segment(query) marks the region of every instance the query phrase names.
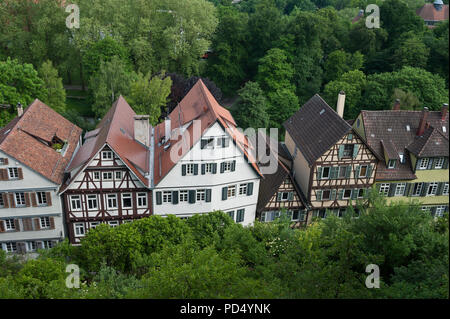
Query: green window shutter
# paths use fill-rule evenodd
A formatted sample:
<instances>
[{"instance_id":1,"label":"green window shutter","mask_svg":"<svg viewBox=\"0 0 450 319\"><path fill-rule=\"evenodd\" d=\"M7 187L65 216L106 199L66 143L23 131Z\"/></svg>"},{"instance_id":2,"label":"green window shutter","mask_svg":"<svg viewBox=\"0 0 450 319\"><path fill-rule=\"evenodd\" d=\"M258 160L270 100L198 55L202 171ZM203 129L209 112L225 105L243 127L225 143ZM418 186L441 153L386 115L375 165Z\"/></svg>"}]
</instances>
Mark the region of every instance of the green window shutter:
<instances>
[{"instance_id":1,"label":"green window shutter","mask_svg":"<svg viewBox=\"0 0 450 319\"><path fill-rule=\"evenodd\" d=\"M373 165L369 165L367 171L367 178L370 178L372 174L373 170Z\"/></svg>"},{"instance_id":2,"label":"green window shutter","mask_svg":"<svg viewBox=\"0 0 450 319\"><path fill-rule=\"evenodd\" d=\"M330 200L335 200L336 198L336 191L337 193L336 189L333 189L331 192L331 196Z\"/></svg>"},{"instance_id":3,"label":"green window shutter","mask_svg":"<svg viewBox=\"0 0 450 319\"><path fill-rule=\"evenodd\" d=\"M358 195L358 188L356 188L352 190L351 199L357 199Z\"/></svg>"},{"instance_id":4,"label":"green window shutter","mask_svg":"<svg viewBox=\"0 0 450 319\"><path fill-rule=\"evenodd\" d=\"M194 175L198 175L198 164L194 164Z\"/></svg>"},{"instance_id":5,"label":"green window shutter","mask_svg":"<svg viewBox=\"0 0 450 319\"><path fill-rule=\"evenodd\" d=\"M196 202L196 191L194 190L189 190L189 203L191 203L191 204Z\"/></svg>"},{"instance_id":6,"label":"green window shutter","mask_svg":"<svg viewBox=\"0 0 450 319\"><path fill-rule=\"evenodd\" d=\"M438 187L437 190L436 195L442 195L442 191L444 183L438 183Z\"/></svg>"},{"instance_id":7,"label":"green window shutter","mask_svg":"<svg viewBox=\"0 0 450 319\"><path fill-rule=\"evenodd\" d=\"M185 176L186 174L186 164L182 164L181 168L182 166L182 176Z\"/></svg>"},{"instance_id":8,"label":"green window shutter","mask_svg":"<svg viewBox=\"0 0 450 319\"><path fill-rule=\"evenodd\" d=\"M211 202L211 189L206 189L206 197L205 201L207 202Z\"/></svg>"},{"instance_id":9,"label":"green window shutter","mask_svg":"<svg viewBox=\"0 0 450 319\"><path fill-rule=\"evenodd\" d=\"M364 193L363 197L365 198L369 198L370 194L370 190L371 190L370 188L366 188L365 190L364 188Z\"/></svg>"},{"instance_id":10,"label":"green window shutter","mask_svg":"<svg viewBox=\"0 0 450 319\"><path fill-rule=\"evenodd\" d=\"M249 183L247 185L247 196L251 196L253 193L253 182Z\"/></svg>"},{"instance_id":11,"label":"green window shutter","mask_svg":"<svg viewBox=\"0 0 450 319\"><path fill-rule=\"evenodd\" d=\"M222 162L220 164L220 173L224 173L224 168L225 164L226 163Z\"/></svg>"},{"instance_id":12,"label":"green window shutter","mask_svg":"<svg viewBox=\"0 0 450 319\"><path fill-rule=\"evenodd\" d=\"M340 145L339 148L338 157L340 160L343 156L344 150L344 145Z\"/></svg>"},{"instance_id":13,"label":"green window shutter","mask_svg":"<svg viewBox=\"0 0 450 319\"><path fill-rule=\"evenodd\" d=\"M280 192L278 192L277 195L277 201L281 201L281 197L282 193Z\"/></svg>"},{"instance_id":14,"label":"green window shutter","mask_svg":"<svg viewBox=\"0 0 450 319\"><path fill-rule=\"evenodd\" d=\"M172 204L178 204L178 191L173 191L172 194Z\"/></svg>"},{"instance_id":15,"label":"green window shutter","mask_svg":"<svg viewBox=\"0 0 450 319\"><path fill-rule=\"evenodd\" d=\"M421 193L420 197L421 196L425 196L427 192L428 186L429 188L429 183L423 183L423 187Z\"/></svg>"},{"instance_id":16,"label":"green window shutter","mask_svg":"<svg viewBox=\"0 0 450 319\"><path fill-rule=\"evenodd\" d=\"M162 203L162 195L160 191L157 191L156 194L156 203L157 205L161 205Z\"/></svg>"},{"instance_id":17,"label":"green window shutter","mask_svg":"<svg viewBox=\"0 0 450 319\"><path fill-rule=\"evenodd\" d=\"M201 174L204 175L205 175L206 171L206 164L202 163L201 166Z\"/></svg>"},{"instance_id":18,"label":"green window shutter","mask_svg":"<svg viewBox=\"0 0 450 319\"><path fill-rule=\"evenodd\" d=\"M245 211L244 209L239 209L238 211L237 209L236 222L240 222L244 221L244 217Z\"/></svg>"},{"instance_id":19,"label":"green window shutter","mask_svg":"<svg viewBox=\"0 0 450 319\"><path fill-rule=\"evenodd\" d=\"M351 133L349 134L348 134L347 138L348 140L352 140L353 136Z\"/></svg>"},{"instance_id":20,"label":"green window shutter","mask_svg":"<svg viewBox=\"0 0 450 319\"><path fill-rule=\"evenodd\" d=\"M359 164L357 167L356 165L355 174L355 179L358 178L359 178L360 168Z\"/></svg>"},{"instance_id":21,"label":"green window shutter","mask_svg":"<svg viewBox=\"0 0 450 319\"><path fill-rule=\"evenodd\" d=\"M342 200L343 199L344 189L340 189L338 192L338 200Z\"/></svg>"},{"instance_id":22,"label":"green window shutter","mask_svg":"<svg viewBox=\"0 0 450 319\"><path fill-rule=\"evenodd\" d=\"M213 163L212 168L212 173L215 174L217 173L217 163Z\"/></svg>"},{"instance_id":23,"label":"green window shutter","mask_svg":"<svg viewBox=\"0 0 450 319\"><path fill-rule=\"evenodd\" d=\"M427 169L429 170L432 169L434 160L435 159L431 158L430 157Z\"/></svg>"},{"instance_id":24,"label":"green window shutter","mask_svg":"<svg viewBox=\"0 0 450 319\"><path fill-rule=\"evenodd\" d=\"M410 192L413 184L411 183L406 183L405 196L410 196Z\"/></svg>"},{"instance_id":25,"label":"green window shutter","mask_svg":"<svg viewBox=\"0 0 450 319\"><path fill-rule=\"evenodd\" d=\"M359 148L359 144L354 144L353 153L353 158L355 159L357 156Z\"/></svg>"},{"instance_id":26,"label":"green window shutter","mask_svg":"<svg viewBox=\"0 0 450 319\"><path fill-rule=\"evenodd\" d=\"M346 174L346 178L350 178L351 176L352 166L350 165L347 166Z\"/></svg>"},{"instance_id":27,"label":"green window shutter","mask_svg":"<svg viewBox=\"0 0 450 319\"><path fill-rule=\"evenodd\" d=\"M395 183L391 183L390 186L388 195L389 197L393 197L395 193L396 187L397 184Z\"/></svg>"},{"instance_id":28,"label":"green window shutter","mask_svg":"<svg viewBox=\"0 0 450 319\"><path fill-rule=\"evenodd\" d=\"M331 178L333 179L337 179L339 170L339 166L335 167L332 167L331 170Z\"/></svg>"},{"instance_id":29,"label":"green window shutter","mask_svg":"<svg viewBox=\"0 0 450 319\"><path fill-rule=\"evenodd\" d=\"M321 180L322 174L322 173L323 168L322 167L318 167L317 170L317 180Z\"/></svg>"},{"instance_id":30,"label":"green window shutter","mask_svg":"<svg viewBox=\"0 0 450 319\"><path fill-rule=\"evenodd\" d=\"M289 192L288 195L288 200L291 201L292 201L294 196L293 192Z\"/></svg>"},{"instance_id":31,"label":"green window shutter","mask_svg":"<svg viewBox=\"0 0 450 319\"><path fill-rule=\"evenodd\" d=\"M448 158L447 156L444 160L443 167L443 169L448 169Z\"/></svg>"},{"instance_id":32,"label":"green window shutter","mask_svg":"<svg viewBox=\"0 0 450 319\"><path fill-rule=\"evenodd\" d=\"M228 189L227 187L223 187L222 190L222 200L226 200L227 198L227 189Z\"/></svg>"},{"instance_id":33,"label":"green window shutter","mask_svg":"<svg viewBox=\"0 0 450 319\"><path fill-rule=\"evenodd\" d=\"M417 158L416 163L415 171L419 170L420 162L421 162L421 158Z\"/></svg>"},{"instance_id":34,"label":"green window shutter","mask_svg":"<svg viewBox=\"0 0 450 319\"><path fill-rule=\"evenodd\" d=\"M231 171L235 171L236 161L237 160L233 160L233 161L231 165Z\"/></svg>"},{"instance_id":35,"label":"green window shutter","mask_svg":"<svg viewBox=\"0 0 450 319\"><path fill-rule=\"evenodd\" d=\"M321 201L322 199L322 191L320 190L316 190L316 199L317 201Z\"/></svg>"}]
</instances>

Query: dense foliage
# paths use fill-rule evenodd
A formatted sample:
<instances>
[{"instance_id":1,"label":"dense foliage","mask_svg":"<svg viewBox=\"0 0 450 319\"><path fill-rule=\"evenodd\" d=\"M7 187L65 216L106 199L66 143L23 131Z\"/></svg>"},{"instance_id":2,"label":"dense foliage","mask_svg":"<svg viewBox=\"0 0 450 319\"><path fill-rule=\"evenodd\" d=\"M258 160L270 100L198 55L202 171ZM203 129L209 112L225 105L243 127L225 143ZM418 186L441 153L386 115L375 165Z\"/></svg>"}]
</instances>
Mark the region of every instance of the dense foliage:
<instances>
[{"instance_id":1,"label":"dense foliage","mask_svg":"<svg viewBox=\"0 0 450 319\"><path fill-rule=\"evenodd\" d=\"M330 216L325 219L315 221L305 229L293 229L284 215L272 223L255 222L253 227L244 227L234 223L226 214L218 212L194 216L184 221L171 215L166 218L153 216L113 228L103 224L90 231L82 241L82 246L70 246L66 241L42 253L38 259L25 261L17 257L6 257L4 252L0 252L0 297L5 298L448 298L449 239L448 216L436 220L417 206L410 207L401 203L387 205L384 199L377 195L370 198L371 208L363 209L359 218L353 218L351 213L341 218ZM77 264L81 269L81 287L68 289L65 285L67 264ZM370 264L377 264L380 270L380 288L366 289L366 266Z\"/></svg>"}]
</instances>

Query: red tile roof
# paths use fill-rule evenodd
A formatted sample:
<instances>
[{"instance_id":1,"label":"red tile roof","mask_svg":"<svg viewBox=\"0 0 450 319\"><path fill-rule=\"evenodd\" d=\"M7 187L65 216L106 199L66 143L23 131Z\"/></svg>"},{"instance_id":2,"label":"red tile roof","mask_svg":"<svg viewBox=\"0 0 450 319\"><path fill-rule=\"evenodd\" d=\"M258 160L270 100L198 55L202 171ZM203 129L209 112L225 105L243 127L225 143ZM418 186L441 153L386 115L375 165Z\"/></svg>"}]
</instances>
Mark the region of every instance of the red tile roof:
<instances>
[{"instance_id":1,"label":"red tile roof","mask_svg":"<svg viewBox=\"0 0 450 319\"><path fill-rule=\"evenodd\" d=\"M449 6L447 5L442 5L442 9L438 11L432 3L426 3L425 5L420 8L416 10L416 14L420 16L423 19L427 21L441 21L449 19Z\"/></svg>"},{"instance_id":2,"label":"red tile roof","mask_svg":"<svg viewBox=\"0 0 450 319\"><path fill-rule=\"evenodd\" d=\"M230 112L219 104L204 84L200 79L177 106L169 115L171 122L171 131L187 126L186 130L183 135L173 137L167 144L158 144L159 140L165 135L165 123L160 123L155 127L154 138L154 143L155 147L154 154L154 185L157 185L162 179L175 165L178 160L172 161L170 154L172 146L183 139L187 146L184 153L178 153L180 159L184 156L201 137L204 132L215 123L218 122L231 137L237 146L244 152L244 156L250 161L253 168L261 176L259 169L252 155L247 152L247 147L251 147L246 137L236 129L236 124ZM200 132L199 136L194 136L194 125L190 124L193 120L198 120L200 124ZM170 143L170 147L165 150L164 147Z\"/></svg>"},{"instance_id":3,"label":"red tile roof","mask_svg":"<svg viewBox=\"0 0 450 319\"><path fill-rule=\"evenodd\" d=\"M106 145L110 147L145 185L149 186L148 179L138 169L146 173L149 172L149 149L134 139L134 116L137 115L121 95L94 130L86 133L84 138L85 142L76 155L67 171L70 171L81 166L87 166L93 157ZM65 185L66 188L76 176L75 174Z\"/></svg>"},{"instance_id":4,"label":"red tile roof","mask_svg":"<svg viewBox=\"0 0 450 319\"><path fill-rule=\"evenodd\" d=\"M22 116L16 118L0 131L0 149L4 152L56 184L61 184L63 180L64 171L71 159L80 137L82 129L76 126L42 102L37 99L25 109ZM59 153L46 143L51 142L54 137L59 139L68 143L68 147L64 154Z\"/></svg>"}]
</instances>

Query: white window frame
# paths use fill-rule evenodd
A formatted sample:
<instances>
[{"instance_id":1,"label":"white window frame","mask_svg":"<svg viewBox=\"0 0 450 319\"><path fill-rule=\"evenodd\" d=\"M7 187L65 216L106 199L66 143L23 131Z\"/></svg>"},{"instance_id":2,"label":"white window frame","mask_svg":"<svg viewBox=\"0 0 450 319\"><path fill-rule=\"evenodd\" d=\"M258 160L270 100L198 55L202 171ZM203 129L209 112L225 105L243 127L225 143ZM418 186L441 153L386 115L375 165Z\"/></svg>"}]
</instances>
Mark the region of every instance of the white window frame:
<instances>
[{"instance_id":1,"label":"white window frame","mask_svg":"<svg viewBox=\"0 0 450 319\"><path fill-rule=\"evenodd\" d=\"M435 159L435 169L442 169L443 167L443 166L445 159L444 157L439 157Z\"/></svg>"},{"instance_id":2,"label":"white window frame","mask_svg":"<svg viewBox=\"0 0 450 319\"><path fill-rule=\"evenodd\" d=\"M352 194L352 189L344 189L344 192L342 194L342 199L350 199ZM348 197L346 197L345 192L347 191L351 192L350 193Z\"/></svg>"},{"instance_id":3,"label":"white window frame","mask_svg":"<svg viewBox=\"0 0 450 319\"><path fill-rule=\"evenodd\" d=\"M323 167L322 166L321 179L330 179L331 171L331 167L327 166ZM326 169L328 169L328 175L326 176L324 176L325 170Z\"/></svg>"},{"instance_id":4,"label":"white window frame","mask_svg":"<svg viewBox=\"0 0 450 319\"><path fill-rule=\"evenodd\" d=\"M390 159L389 158L387 168L390 169L391 169L395 168L396 160Z\"/></svg>"},{"instance_id":5,"label":"white window frame","mask_svg":"<svg viewBox=\"0 0 450 319\"><path fill-rule=\"evenodd\" d=\"M109 171L105 171L107 172L102 172L102 180L105 181L112 181L113 179L113 172Z\"/></svg>"},{"instance_id":6,"label":"white window frame","mask_svg":"<svg viewBox=\"0 0 450 319\"><path fill-rule=\"evenodd\" d=\"M247 194L248 188L248 184L246 183L242 184L240 184L239 187L239 196L246 196Z\"/></svg>"},{"instance_id":7,"label":"white window frame","mask_svg":"<svg viewBox=\"0 0 450 319\"><path fill-rule=\"evenodd\" d=\"M147 193L144 193L140 192L142 193L137 193L137 208L147 208Z\"/></svg>"},{"instance_id":8,"label":"white window frame","mask_svg":"<svg viewBox=\"0 0 450 319\"><path fill-rule=\"evenodd\" d=\"M33 252L37 251L37 245L36 241L30 241L26 242L26 248L27 252Z\"/></svg>"},{"instance_id":9,"label":"white window frame","mask_svg":"<svg viewBox=\"0 0 450 319\"><path fill-rule=\"evenodd\" d=\"M107 194L106 197L106 203L107 209L117 209L118 207L118 201L117 194ZM115 206L110 206L110 200L116 201L115 202Z\"/></svg>"},{"instance_id":10,"label":"white window frame","mask_svg":"<svg viewBox=\"0 0 450 319\"><path fill-rule=\"evenodd\" d=\"M431 184L430 182L426 191L426 196L436 196L437 191L439 182L432 182ZM430 192L431 189L431 194Z\"/></svg>"},{"instance_id":11,"label":"white window frame","mask_svg":"<svg viewBox=\"0 0 450 319\"><path fill-rule=\"evenodd\" d=\"M236 185L229 185L227 188L227 198L232 198L236 197Z\"/></svg>"},{"instance_id":12,"label":"white window frame","mask_svg":"<svg viewBox=\"0 0 450 319\"><path fill-rule=\"evenodd\" d=\"M40 226L41 229L49 229L51 226L50 221L50 217L46 216L44 216L39 218Z\"/></svg>"},{"instance_id":13,"label":"white window frame","mask_svg":"<svg viewBox=\"0 0 450 319\"><path fill-rule=\"evenodd\" d=\"M119 221L113 220L115 221L109 221L108 224L109 226L115 228L113 227L118 227L119 225Z\"/></svg>"},{"instance_id":14,"label":"white window frame","mask_svg":"<svg viewBox=\"0 0 450 319\"><path fill-rule=\"evenodd\" d=\"M5 231L14 231L16 230L15 221L14 219L5 219L4 221Z\"/></svg>"},{"instance_id":15,"label":"white window frame","mask_svg":"<svg viewBox=\"0 0 450 319\"><path fill-rule=\"evenodd\" d=\"M396 184L396 188L394 194L394 196L404 196L406 189L406 183L404 182L402 183L398 183Z\"/></svg>"},{"instance_id":16,"label":"white window frame","mask_svg":"<svg viewBox=\"0 0 450 319\"><path fill-rule=\"evenodd\" d=\"M188 164L186 164L186 175L194 175L194 165L196 164L190 163Z\"/></svg>"},{"instance_id":17,"label":"white window frame","mask_svg":"<svg viewBox=\"0 0 450 319\"><path fill-rule=\"evenodd\" d=\"M5 251L11 253L13 253L17 251L17 246L16 242L6 242L5 244L4 242Z\"/></svg>"},{"instance_id":18,"label":"white window frame","mask_svg":"<svg viewBox=\"0 0 450 319\"><path fill-rule=\"evenodd\" d=\"M17 192L15 193L14 194L14 198L16 207L25 207L26 205L25 197L25 193L23 192ZM20 204L19 202L20 199Z\"/></svg>"},{"instance_id":19,"label":"white window frame","mask_svg":"<svg viewBox=\"0 0 450 319\"><path fill-rule=\"evenodd\" d=\"M47 206L48 204L48 202L46 192L36 192L36 202L38 206Z\"/></svg>"},{"instance_id":20,"label":"white window frame","mask_svg":"<svg viewBox=\"0 0 450 319\"><path fill-rule=\"evenodd\" d=\"M234 162L231 161L225 161L223 165L225 166L223 166L224 170L223 171L224 173L231 172L232 163Z\"/></svg>"},{"instance_id":21,"label":"white window frame","mask_svg":"<svg viewBox=\"0 0 450 319\"><path fill-rule=\"evenodd\" d=\"M82 205L81 196L79 195L70 195L69 199L70 205L72 211L81 211L82 209ZM79 203L79 208L74 208L74 203L78 203L77 202Z\"/></svg>"},{"instance_id":22,"label":"white window frame","mask_svg":"<svg viewBox=\"0 0 450 319\"><path fill-rule=\"evenodd\" d=\"M93 171L92 173L92 177L94 181L99 181L100 179L100 171Z\"/></svg>"},{"instance_id":23,"label":"white window frame","mask_svg":"<svg viewBox=\"0 0 450 319\"><path fill-rule=\"evenodd\" d=\"M87 196L87 206L88 210L98 210L98 196L95 194L90 194L88 195ZM96 204L91 206L93 207L90 207L90 205L91 203L95 203Z\"/></svg>"},{"instance_id":24,"label":"white window frame","mask_svg":"<svg viewBox=\"0 0 450 319\"><path fill-rule=\"evenodd\" d=\"M162 203L172 203L172 191L163 191L162 194Z\"/></svg>"},{"instance_id":25,"label":"white window frame","mask_svg":"<svg viewBox=\"0 0 450 319\"><path fill-rule=\"evenodd\" d=\"M206 200L206 189L199 189L197 190L196 191L196 201L199 202L205 202Z\"/></svg>"},{"instance_id":26,"label":"white window frame","mask_svg":"<svg viewBox=\"0 0 450 319\"><path fill-rule=\"evenodd\" d=\"M90 222L90 229L94 229L102 223L98 221L94 221L96 222Z\"/></svg>"},{"instance_id":27,"label":"white window frame","mask_svg":"<svg viewBox=\"0 0 450 319\"><path fill-rule=\"evenodd\" d=\"M112 151L102 151L102 154L101 159L104 160L113 160L114 156Z\"/></svg>"},{"instance_id":28,"label":"white window frame","mask_svg":"<svg viewBox=\"0 0 450 319\"><path fill-rule=\"evenodd\" d=\"M442 189L442 195L444 195L448 196L449 194L449 182L445 182Z\"/></svg>"},{"instance_id":29,"label":"white window frame","mask_svg":"<svg viewBox=\"0 0 450 319\"><path fill-rule=\"evenodd\" d=\"M122 180L122 171L116 171L115 170L114 175L115 180Z\"/></svg>"},{"instance_id":30,"label":"white window frame","mask_svg":"<svg viewBox=\"0 0 450 319\"><path fill-rule=\"evenodd\" d=\"M85 227L84 223L74 223L74 233L76 237L82 237L86 235Z\"/></svg>"},{"instance_id":31,"label":"white window frame","mask_svg":"<svg viewBox=\"0 0 450 319\"><path fill-rule=\"evenodd\" d=\"M203 149L214 149L215 142L215 138L213 137L205 137L201 139L204 141L206 141L206 143Z\"/></svg>"},{"instance_id":32,"label":"white window frame","mask_svg":"<svg viewBox=\"0 0 450 319\"><path fill-rule=\"evenodd\" d=\"M381 183L380 185L379 194L381 194L385 196L388 196L390 188L390 183Z\"/></svg>"},{"instance_id":33,"label":"white window frame","mask_svg":"<svg viewBox=\"0 0 450 319\"><path fill-rule=\"evenodd\" d=\"M205 173L208 174L212 174L213 170L213 163L206 163L205 166Z\"/></svg>"},{"instance_id":34,"label":"white window frame","mask_svg":"<svg viewBox=\"0 0 450 319\"><path fill-rule=\"evenodd\" d=\"M421 196L421 194L423 189L424 183L422 182L418 182L420 183L415 183L413 187L412 197L413 196ZM417 184L417 188L415 192L414 193L414 189L416 186Z\"/></svg>"},{"instance_id":35,"label":"white window frame","mask_svg":"<svg viewBox=\"0 0 450 319\"><path fill-rule=\"evenodd\" d=\"M359 174L359 178L365 178L369 176L367 176L368 170L369 165L361 165L360 167ZM363 176L361 173L363 169L364 166L365 170L365 174Z\"/></svg>"},{"instance_id":36,"label":"white window frame","mask_svg":"<svg viewBox=\"0 0 450 319\"><path fill-rule=\"evenodd\" d=\"M444 213L446 209L446 205L440 205L436 207L436 209L434 217L443 217Z\"/></svg>"},{"instance_id":37,"label":"white window frame","mask_svg":"<svg viewBox=\"0 0 450 319\"><path fill-rule=\"evenodd\" d=\"M17 179L19 178L18 167L9 167L8 169L8 173L9 179Z\"/></svg>"},{"instance_id":38,"label":"white window frame","mask_svg":"<svg viewBox=\"0 0 450 319\"><path fill-rule=\"evenodd\" d=\"M122 208L125 209L132 209L133 207L133 200L132 193L123 193L121 196L122 204ZM129 198L130 200L130 206L125 206L124 199L126 199Z\"/></svg>"},{"instance_id":39,"label":"white window frame","mask_svg":"<svg viewBox=\"0 0 450 319\"><path fill-rule=\"evenodd\" d=\"M420 159L419 168L417 169L424 170L428 168L429 161L429 158L422 158ZM425 166L424 164L425 162Z\"/></svg>"},{"instance_id":40,"label":"white window frame","mask_svg":"<svg viewBox=\"0 0 450 319\"><path fill-rule=\"evenodd\" d=\"M187 190L180 190L179 193L179 202L188 202L189 198L188 199L189 195L189 191Z\"/></svg>"},{"instance_id":41,"label":"white window frame","mask_svg":"<svg viewBox=\"0 0 450 319\"><path fill-rule=\"evenodd\" d=\"M42 245L43 249L49 249L54 247L53 241L49 240L44 240L43 242L42 240Z\"/></svg>"}]
</instances>

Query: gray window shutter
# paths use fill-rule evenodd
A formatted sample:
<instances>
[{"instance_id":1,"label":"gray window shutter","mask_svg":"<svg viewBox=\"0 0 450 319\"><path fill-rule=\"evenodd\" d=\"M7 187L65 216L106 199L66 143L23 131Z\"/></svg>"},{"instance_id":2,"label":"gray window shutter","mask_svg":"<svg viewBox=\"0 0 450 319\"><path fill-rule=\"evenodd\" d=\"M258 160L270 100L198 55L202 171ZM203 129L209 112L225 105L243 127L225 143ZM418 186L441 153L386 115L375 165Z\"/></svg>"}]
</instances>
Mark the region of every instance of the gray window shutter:
<instances>
[{"instance_id":1,"label":"gray window shutter","mask_svg":"<svg viewBox=\"0 0 450 319\"><path fill-rule=\"evenodd\" d=\"M331 177L332 179L336 179L338 177L339 167L339 166L335 167L332 167L331 170Z\"/></svg>"},{"instance_id":2,"label":"gray window shutter","mask_svg":"<svg viewBox=\"0 0 450 319\"><path fill-rule=\"evenodd\" d=\"M344 189L340 189L338 192L338 200L342 200L343 199Z\"/></svg>"},{"instance_id":3,"label":"gray window shutter","mask_svg":"<svg viewBox=\"0 0 450 319\"><path fill-rule=\"evenodd\" d=\"M224 137L224 145L223 143L224 147L228 147L229 145L230 140L227 136L225 139Z\"/></svg>"},{"instance_id":4,"label":"gray window shutter","mask_svg":"<svg viewBox=\"0 0 450 319\"><path fill-rule=\"evenodd\" d=\"M434 160L435 159L431 158L430 157L427 169L430 170L428 169L432 169Z\"/></svg>"},{"instance_id":5,"label":"gray window shutter","mask_svg":"<svg viewBox=\"0 0 450 319\"><path fill-rule=\"evenodd\" d=\"M336 199L336 189L333 189L331 192L331 198L329 199L334 200Z\"/></svg>"},{"instance_id":6,"label":"gray window shutter","mask_svg":"<svg viewBox=\"0 0 450 319\"><path fill-rule=\"evenodd\" d=\"M317 201L321 201L322 199L322 190L316 190L316 199Z\"/></svg>"},{"instance_id":7,"label":"gray window shutter","mask_svg":"<svg viewBox=\"0 0 450 319\"><path fill-rule=\"evenodd\" d=\"M223 187L222 190L222 200L226 200L227 198L227 189L228 189L227 187Z\"/></svg>"},{"instance_id":8,"label":"gray window shutter","mask_svg":"<svg viewBox=\"0 0 450 319\"><path fill-rule=\"evenodd\" d=\"M436 212L437 207L435 206L433 207L431 207L430 211L432 216L434 216Z\"/></svg>"},{"instance_id":9,"label":"gray window shutter","mask_svg":"<svg viewBox=\"0 0 450 319\"><path fill-rule=\"evenodd\" d=\"M370 178L372 174L373 169L373 165L369 165L367 171L367 178Z\"/></svg>"},{"instance_id":10,"label":"gray window shutter","mask_svg":"<svg viewBox=\"0 0 450 319\"><path fill-rule=\"evenodd\" d=\"M350 165L347 166L346 174L346 178L350 178L352 169L352 166Z\"/></svg>"},{"instance_id":11,"label":"gray window shutter","mask_svg":"<svg viewBox=\"0 0 450 319\"><path fill-rule=\"evenodd\" d=\"M194 190L189 190L189 203L195 203L196 201L195 196L196 198L196 191Z\"/></svg>"},{"instance_id":12,"label":"gray window shutter","mask_svg":"<svg viewBox=\"0 0 450 319\"><path fill-rule=\"evenodd\" d=\"M204 149L207 143L207 140L205 139L201 139L201 149Z\"/></svg>"},{"instance_id":13,"label":"gray window shutter","mask_svg":"<svg viewBox=\"0 0 450 319\"><path fill-rule=\"evenodd\" d=\"M442 183L438 183L438 185L436 195L442 195L442 191L444 183L440 182Z\"/></svg>"},{"instance_id":14,"label":"gray window shutter","mask_svg":"<svg viewBox=\"0 0 450 319\"><path fill-rule=\"evenodd\" d=\"M355 171L355 179L359 178L360 168L359 164L358 166L357 164Z\"/></svg>"},{"instance_id":15,"label":"gray window shutter","mask_svg":"<svg viewBox=\"0 0 450 319\"><path fill-rule=\"evenodd\" d=\"M185 176L186 174L186 164L182 164L182 176Z\"/></svg>"},{"instance_id":16,"label":"gray window shutter","mask_svg":"<svg viewBox=\"0 0 450 319\"><path fill-rule=\"evenodd\" d=\"M419 168L421 160L421 158L417 158L416 163L415 171L417 171Z\"/></svg>"},{"instance_id":17,"label":"gray window shutter","mask_svg":"<svg viewBox=\"0 0 450 319\"><path fill-rule=\"evenodd\" d=\"M194 164L194 175L198 175L198 164Z\"/></svg>"},{"instance_id":18,"label":"gray window shutter","mask_svg":"<svg viewBox=\"0 0 450 319\"><path fill-rule=\"evenodd\" d=\"M445 159L444 157L443 169L448 169L448 157L446 157Z\"/></svg>"},{"instance_id":19,"label":"gray window shutter","mask_svg":"<svg viewBox=\"0 0 450 319\"><path fill-rule=\"evenodd\" d=\"M157 191L156 194L156 203L157 205L161 205L162 203L162 199L161 195L162 195L160 191Z\"/></svg>"},{"instance_id":20,"label":"gray window shutter","mask_svg":"<svg viewBox=\"0 0 450 319\"><path fill-rule=\"evenodd\" d=\"M251 196L253 193L253 182L251 182L247 184L247 196Z\"/></svg>"},{"instance_id":21,"label":"gray window shutter","mask_svg":"<svg viewBox=\"0 0 450 319\"><path fill-rule=\"evenodd\" d=\"M351 199L357 199L358 195L358 188L356 188L352 190Z\"/></svg>"},{"instance_id":22,"label":"gray window shutter","mask_svg":"<svg viewBox=\"0 0 450 319\"><path fill-rule=\"evenodd\" d=\"M322 167L318 167L317 170L317 180L321 180L322 174L322 173L323 168Z\"/></svg>"},{"instance_id":23,"label":"gray window shutter","mask_svg":"<svg viewBox=\"0 0 450 319\"><path fill-rule=\"evenodd\" d=\"M201 174L204 175L205 175L206 171L206 164L202 163L201 166Z\"/></svg>"},{"instance_id":24,"label":"gray window shutter","mask_svg":"<svg viewBox=\"0 0 450 319\"><path fill-rule=\"evenodd\" d=\"M340 145L339 148L338 157L340 160L343 156L344 150L344 145Z\"/></svg>"},{"instance_id":25,"label":"gray window shutter","mask_svg":"<svg viewBox=\"0 0 450 319\"><path fill-rule=\"evenodd\" d=\"M224 162L221 162L220 165L220 173L224 173Z\"/></svg>"},{"instance_id":26,"label":"gray window shutter","mask_svg":"<svg viewBox=\"0 0 450 319\"><path fill-rule=\"evenodd\" d=\"M388 195L389 197L393 197L394 196L397 184L395 183L391 183L390 186Z\"/></svg>"},{"instance_id":27,"label":"gray window shutter","mask_svg":"<svg viewBox=\"0 0 450 319\"><path fill-rule=\"evenodd\" d=\"M277 194L277 201L281 201L281 198L282 194L283 193L279 192Z\"/></svg>"},{"instance_id":28,"label":"gray window shutter","mask_svg":"<svg viewBox=\"0 0 450 319\"><path fill-rule=\"evenodd\" d=\"M172 204L178 204L178 191L173 191L172 194Z\"/></svg>"},{"instance_id":29,"label":"gray window shutter","mask_svg":"<svg viewBox=\"0 0 450 319\"><path fill-rule=\"evenodd\" d=\"M215 174L217 173L217 163L213 163L212 166L212 173Z\"/></svg>"},{"instance_id":30,"label":"gray window shutter","mask_svg":"<svg viewBox=\"0 0 450 319\"><path fill-rule=\"evenodd\" d=\"M231 166L231 171L235 171L236 161L237 160L233 160Z\"/></svg>"},{"instance_id":31,"label":"gray window shutter","mask_svg":"<svg viewBox=\"0 0 450 319\"><path fill-rule=\"evenodd\" d=\"M407 183L406 185L405 192L405 196L410 196L410 192L412 188L412 185L415 185L411 183Z\"/></svg>"},{"instance_id":32,"label":"gray window shutter","mask_svg":"<svg viewBox=\"0 0 450 319\"><path fill-rule=\"evenodd\" d=\"M206 189L206 202L211 202L211 189Z\"/></svg>"},{"instance_id":33,"label":"gray window shutter","mask_svg":"<svg viewBox=\"0 0 450 319\"><path fill-rule=\"evenodd\" d=\"M421 196L425 196L427 192L429 185L429 183L423 183L423 187L421 193L420 197Z\"/></svg>"},{"instance_id":34,"label":"gray window shutter","mask_svg":"<svg viewBox=\"0 0 450 319\"><path fill-rule=\"evenodd\" d=\"M355 159L357 156L359 148L359 144L354 144L353 153L353 158Z\"/></svg>"},{"instance_id":35,"label":"gray window shutter","mask_svg":"<svg viewBox=\"0 0 450 319\"><path fill-rule=\"evenodd\" d=\"M288 195L288 200L291 201L293 200L294 194L293 192L289 192Z\"/></svg>"}]
</instances>

